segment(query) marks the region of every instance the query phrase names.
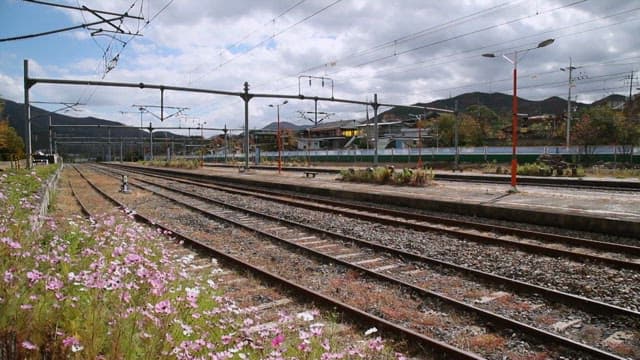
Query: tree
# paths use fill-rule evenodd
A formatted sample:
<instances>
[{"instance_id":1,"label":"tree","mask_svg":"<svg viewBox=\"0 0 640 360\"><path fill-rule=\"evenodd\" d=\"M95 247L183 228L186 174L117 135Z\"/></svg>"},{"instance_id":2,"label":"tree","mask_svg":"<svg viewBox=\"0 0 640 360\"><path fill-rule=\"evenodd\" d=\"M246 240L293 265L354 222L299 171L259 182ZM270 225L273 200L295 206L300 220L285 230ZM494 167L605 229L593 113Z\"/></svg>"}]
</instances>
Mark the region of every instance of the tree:
<instances>
[{"instance_id":1,"label":"tree","mask_svg":"<svg viewBox=\"0 0 640 360\"><path fill-rule=\"evenodd\" d=\"M438 134L439 138L440 146L454 146L455 130L455 119L453 115L449 114L440 115L436 120L436 123L438 127Z\"/></svg>"},{"instance_id":2,"label":"tree","mask_svg":"<svg viewBox=\"0 0 640 360\"><path fill-rule=\"evenodd\" d=\"M480 120L474 117L467 114L461 114L459 121L459 145L466 146L481 146L485 144L485 140L488 138L487 129L483 129L483 125L482 125Z\"/></svg>"},{"instance_id":3,"label":"tree","mask_svg":"<svg viewBox=\"0 0 640 360\"><path fill-rule=\"evenodd\" d=\"M623 154L628 155L630 161L632 160L633 150L634 146L640 143L640 125L634 122L629 118L620 116L614 120L615 133L616 145L620 145L622 149Z\"/></svg>"},{"instance_id":4,"label":"tree","mask_svg":"<svg viewBox=\"0 0 640 360\"><path fill-rule=\"evenodd\" d=\"M579 119L572 130L572 143L583 146L585 154L593 153L597 145L623 145L626 149L638 142L639 136L637 126L630 121L620 112L612 109L606 106L599 106L597 107L589 108L582 111Z\"/></svg>"},{"instance_id":5,"label":"tree","mask_svg":"<svg viewBox=\"0 0 640 360\"><path fill-rule=\"evenodd\" d=\"M495 137L497 133L501 132L501 129L507 125L503 123L497 113L485 105L471 105L465 110L465 114L474 118L477 122L483 139L489 139Z\"/></svg>"},{"instance_id":6,"label":"tree","mask_svg":"<svg viewBox=\"0 0 640 360\"><path fill-rule=\"evenodd\" d=\"M14 161L25 158L24 145L25 147L23 140L17 133L15 129L9 125L8 121L0 121L0 159L4 161L9 160Z\"/></svg>"}]
</instances>

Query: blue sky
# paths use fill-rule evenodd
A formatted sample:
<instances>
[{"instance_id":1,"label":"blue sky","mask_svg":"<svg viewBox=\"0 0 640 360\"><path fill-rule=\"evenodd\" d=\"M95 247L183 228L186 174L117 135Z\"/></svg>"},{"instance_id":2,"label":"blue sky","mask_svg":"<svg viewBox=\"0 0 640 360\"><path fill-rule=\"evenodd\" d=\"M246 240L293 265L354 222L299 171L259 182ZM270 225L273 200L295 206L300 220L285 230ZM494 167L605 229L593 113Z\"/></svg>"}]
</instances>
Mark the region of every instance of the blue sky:
<instances>
[{"instance_id":1,"label":"blue sky","mask_svg":"<svg viewBox=\"0 0 640 360\"><path fill-rule=\"evenodd\" d=\"M22 59L30 59L30 76L161 84L241 92L245 80L255 92L272 92L291 95L297 94L299 76L325 76L334 80L336 97L365 100L377 92L380 101L404 104L434 100L473 91L511 93L511 65L500 58L484 59L482 53L508 54L530 47L547 38L555 38L553 45L526 53L519 61L519 96L537 100L552 96L567 97L568 77L560 68L568 66L570 56L576 69L572 92L573 101L591 102L613 93L628 94L630 72L640 70L640 4L632 0L609 1L605 0L471 1L427 2L420 0L367 1L363 0L299 0L265 1L143 0L83 1L49 0L57 3L116 12L128 11L152 20L139 37L118 36L116 40L103 36L92 36L83 29L27 40L0 42L0 96L22 102ZM140 121L133 104L159 104L159 93L147 91L104 88L36 85L32 90L32 98L41 101L82 102L77 116L91 115L135 125ZM0 38L29 34L95 21L92 14L13 0L0 0ZM236 97L220 97L168 92L164 104L189 108L181 119L173 118L160 125L206 124L212 127L240 127L243 122L242 101ZM267 100L256 99L250 102L251 127L261 127L274 120L275 115ZM335 113L333 120L365 117L364 107L322 103L319 110ZM313 103L292 101L281 109L281 119L295 123L305 123L298 113L313 110ZM329 89L316 84L300 88L305 95L327 96ZM123 25L134 32L142 26L136 20L129 20ZM108 73L104 67L118 54L118 61ZM121 40L128 43L123 50Z\"/></svg>"}]
</instances>

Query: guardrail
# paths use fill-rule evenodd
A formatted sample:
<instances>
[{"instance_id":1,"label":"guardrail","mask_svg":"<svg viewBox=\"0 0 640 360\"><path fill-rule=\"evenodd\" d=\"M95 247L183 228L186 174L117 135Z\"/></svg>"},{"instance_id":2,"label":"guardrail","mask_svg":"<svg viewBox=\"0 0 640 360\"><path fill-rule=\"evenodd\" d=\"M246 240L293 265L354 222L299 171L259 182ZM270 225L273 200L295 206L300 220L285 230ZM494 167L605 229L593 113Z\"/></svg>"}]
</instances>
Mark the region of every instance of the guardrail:
<instances>
[{"instance_id":1,"label":"guardrail","mask_svg":"<svg viewBox=\"0 0 640 360\"><path fill-rule=\"evenodd\" d=\"M53 176L48 179L43 187L43 192L41 198L41 203L36 208L36 217L35 222L32 227L32 231L39 231L42 226L44 219L48 212L49 205L53 199L57 186L60 175L65 164L61 163L61 165L54 174Z\"/></svg>"}]
</instances>

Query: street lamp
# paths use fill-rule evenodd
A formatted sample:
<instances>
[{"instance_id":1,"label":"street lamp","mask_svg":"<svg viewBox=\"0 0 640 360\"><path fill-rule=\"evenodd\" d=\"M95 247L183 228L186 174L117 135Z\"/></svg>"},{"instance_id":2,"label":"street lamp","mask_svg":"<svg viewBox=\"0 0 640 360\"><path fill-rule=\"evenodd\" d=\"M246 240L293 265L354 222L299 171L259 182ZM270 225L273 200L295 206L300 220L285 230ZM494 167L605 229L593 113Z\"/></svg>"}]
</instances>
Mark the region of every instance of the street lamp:
<instances>
[{"instance_id":1,"label":"street lamp","mask_svg":"<svg viewBox=\"0 0 640 360\"><path fill-rule=\"evenodd\" d=\"M289 101L285 100L280 104L270 104L267 106L272 107L276 107L277 111L277 134L276 134L278 153L278 174L281 174L282 164L282 143L280 127L280 119L279 110L281 105L285 105Z\"/></svg>"},{"instance_id":2,"label":"street lamp","mask_svg":"<svg viewBox=\"0 0 640 360\"><path fill-rule=\"evenodd\" d=\"M511 174L511 185L512 187L511 192L517 192L517 155L516 157L517 141L518 115L517 88L517 69L518 53L527 52L531 50L547 46L553 43L555 39L548 39L541 42L535 47L522 50L515 50L511 58L505 54L501 54L503 58L513 65L513 89L512 112L512 151ZM485 57L494 58L497 56L491 52L486 54L481 55Z\"/></svg>"}]
</instances>

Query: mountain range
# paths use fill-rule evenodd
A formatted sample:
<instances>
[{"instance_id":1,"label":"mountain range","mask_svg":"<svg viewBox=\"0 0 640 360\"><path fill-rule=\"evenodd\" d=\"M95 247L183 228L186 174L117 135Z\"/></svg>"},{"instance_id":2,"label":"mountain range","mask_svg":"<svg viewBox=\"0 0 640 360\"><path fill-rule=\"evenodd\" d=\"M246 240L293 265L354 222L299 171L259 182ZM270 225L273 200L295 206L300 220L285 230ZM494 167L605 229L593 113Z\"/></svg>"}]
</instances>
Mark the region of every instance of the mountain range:
<instances>
[{"instance_id":1,"label":"mountain range","mask_svg":"<svg viewBox=\"0 0 640 360\"><path fill-rule=\"evenodd\" d=\"M78 118L58 113L51 113L46 110L32 106L31 115L32 119L33 149L46 149L48 145L49 115L55 125L71 125L67 127L55 128L56 137L105 137L109 136L116 141L121 137L147 137L148 133L134 127L112 128L81 127L86 124L120 126L119 122L91 117ZM458 109L463 110L473 105L484 105L499 114L507 114L511 112L513 96L500 93L492 93L472 92L445 99L438 100L427 103L419 103L414 105L448 109L453 110L457 105ZM560 115L566 111L567 101L558 97L552 97L539 101L535 101L518 98L519 108L519 113L526 113L531 115L548 114ZM24 137L25 130L24 121L24 105L8 100L3 100L5 105L4 113L1 118L8 118L10 125L16 129L19 135ZM382 118L389 117L404 120L408 119L410 114L416 114L419 110L397 107L380 113ZM621 95L610 95L591 104L581 103L574 103L578 108L624 102L626 98ZM282 129L302 130L309 126L298 125L282 121L280 125ZM184 138L184 136L162 131L154 131L154 137L161 138L165 137ZM262 130L275 130L277 126L276 121L264 126Z\"/></svg>"}]
</instances>

